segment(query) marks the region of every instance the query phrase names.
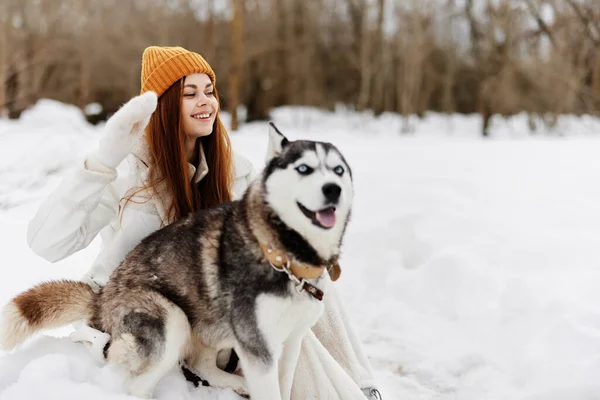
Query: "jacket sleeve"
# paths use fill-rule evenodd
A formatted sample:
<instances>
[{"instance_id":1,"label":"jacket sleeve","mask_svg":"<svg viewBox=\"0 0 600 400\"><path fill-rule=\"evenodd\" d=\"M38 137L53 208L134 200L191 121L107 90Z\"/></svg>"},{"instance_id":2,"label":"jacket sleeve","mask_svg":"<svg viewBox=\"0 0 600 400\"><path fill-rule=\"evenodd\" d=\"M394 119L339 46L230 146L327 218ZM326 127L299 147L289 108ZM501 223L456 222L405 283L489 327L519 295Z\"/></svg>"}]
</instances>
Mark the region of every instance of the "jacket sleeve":
<instances>
[{"instance_id":1,"label":"jacket sleeve","mask_svg":"<svg viewBox=\"0 0 600 400\"><path fill-rule=\"evenodd\" d=\"M258 175L251 162L247 158L243 156L238 153L234 152L234 159L235 179L232 190L233 198L238 199L242 197L245 191L250 184L255 180Z\"/></svg>"},{"instance_id":2,"label":"jacket sleeve","mask_svg":"<svg viewBox=\"0 0 600 400\"><path fill-rule=\"evenodd\" d=\"M106 285L111 274L123 260L129 252L147 236L161 227L161 218L152 210L153 202L141 203L132 202L123 208L119 218L113 220L101 234L102 235L106 234L112 238L103 243L104 247L83 279L96 289L102 286Z\"/></svg>"},{"instance_id":3,"label":"jacket sleeve","mask_svg":"<svg viewBox=\"0 0 600 400\"><path fill-rule=\"evenodd\" d=\"M118 214L119 196L112 184L117 177L117 170L106 167L96 160L94 155L89 155L83 163L69 174L54 191L43 201L34 217L29 223L27 233L27 242L31 249L37 254L51 262L57 262L88 246L102 228L106 226Z\"/></svg>"}]
</instances>

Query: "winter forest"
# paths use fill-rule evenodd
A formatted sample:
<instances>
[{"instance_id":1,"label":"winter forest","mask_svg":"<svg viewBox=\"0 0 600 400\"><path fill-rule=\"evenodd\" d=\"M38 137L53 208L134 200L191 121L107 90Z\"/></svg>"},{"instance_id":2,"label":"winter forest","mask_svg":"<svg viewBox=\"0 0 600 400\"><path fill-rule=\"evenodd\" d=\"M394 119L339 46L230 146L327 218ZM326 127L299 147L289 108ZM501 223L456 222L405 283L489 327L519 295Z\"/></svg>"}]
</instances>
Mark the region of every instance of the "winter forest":
<instances>
[{"instance_id":1,"label":"winter forest","mask_svg":"<svg viewBox=\"0 0 600 400\"><path fill-rule=\"evenodd\" d=\"M68 257L57 260L34 251L29 242L29 224L48 198L61 197L81 224L63 225L80 235L99 203L78 201L77 196L107 189L62 192L62 184L89 166L83 160L98 150L109 129L106 121L140 93L141 54L147 46L181 46L202 55L215 71L221 117L234 150L245 157L258 173L264 168L270 120L291 140L304 139L334 143L351 166L354 201L339 260L344 272L334 286L372 369L372 384L384 400L598 400L600 395L600 65L600 0L0 0L0 308L24 290L47 280L81 280L105 247L100 235ZM124 372L97 360L83 343L70 340L73 325L42 332L14 350L0 352L0 400L127 400ZM161 400L242 400L233 390L192 385L176 367L159 381L154 398ZM128 179L134 165L121 159L115 176ZM59 228L47 236L59 243L70 243Z\"/></svg>"},{"instance_id":2,"label":"winter forest","mask_svg":"<svg viewBox=\"0 0 600 400\"><path fill-rule=\"evenodd\" d=\"M339 103L361 110L372 110L376 116L386 111L418 116L426 112L481 114L481 132L485 136L491 115L510 115L522 112L542 116L543 122L551 126L559 114L596 114L600 103L600 2L593 0L226 0L105 0L101 2L86 0L1 0L0 5L0 110L13 118L41 98L50 98L83 107L90 103L99 103L104 111L90 119L104 119L139 89L140 54L147 45L179 45L202 53L220 77L218 86L224 100L223 108L232 110L234 130L238 125L237 106L246 106L245 121L266 120L272 108L285 105L305 105L331 109Z\"/></svg>"}]
</instances>

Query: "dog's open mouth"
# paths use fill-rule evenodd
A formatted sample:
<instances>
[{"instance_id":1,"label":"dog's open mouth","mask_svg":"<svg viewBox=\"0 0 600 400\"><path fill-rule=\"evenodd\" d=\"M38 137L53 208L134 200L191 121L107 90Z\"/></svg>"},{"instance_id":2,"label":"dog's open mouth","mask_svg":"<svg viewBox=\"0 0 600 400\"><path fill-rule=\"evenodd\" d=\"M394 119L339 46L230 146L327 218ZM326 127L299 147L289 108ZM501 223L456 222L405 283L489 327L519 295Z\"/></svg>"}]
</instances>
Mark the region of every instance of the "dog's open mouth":
<instances>
[{"instance_id":1,"label":"dog's open mouth","mask_svg":"<svg viewBox=\"0 0 600 400\"><path fill-rule=\"evenodd\" d=\"M303 206L301 203L297 202L298 206L304 215L311 220L313 224L324 229L328 229L332 228L335 224L336 219L335 212L336 211L335 207L328 207L321 210L316 211L312 211Z\"/></svg>"}]
</instances>

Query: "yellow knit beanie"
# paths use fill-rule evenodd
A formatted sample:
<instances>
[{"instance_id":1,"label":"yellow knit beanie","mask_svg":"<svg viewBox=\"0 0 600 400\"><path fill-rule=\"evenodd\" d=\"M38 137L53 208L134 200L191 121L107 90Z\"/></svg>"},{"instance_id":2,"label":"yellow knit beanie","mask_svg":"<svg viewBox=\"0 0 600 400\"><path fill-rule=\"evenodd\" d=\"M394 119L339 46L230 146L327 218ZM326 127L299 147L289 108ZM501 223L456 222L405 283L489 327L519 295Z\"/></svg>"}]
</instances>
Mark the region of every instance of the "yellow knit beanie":
<instances>
[{"instance_id":1,"label":"yellow knit beanie","mask_svg":"<svg viewBox=\"0 0 600 400\"><path fill-rule=\"evenodd\" d=\"M141 93L149 91L154 91L159 97L173 84L180 79L188 75L195 73L204 73L208 75L214 85L217 81L213 70L203 57L196 53L187 50L181 47L166 47L150 46L145 49L142 56Z\"/></svg>"}]
</instances>

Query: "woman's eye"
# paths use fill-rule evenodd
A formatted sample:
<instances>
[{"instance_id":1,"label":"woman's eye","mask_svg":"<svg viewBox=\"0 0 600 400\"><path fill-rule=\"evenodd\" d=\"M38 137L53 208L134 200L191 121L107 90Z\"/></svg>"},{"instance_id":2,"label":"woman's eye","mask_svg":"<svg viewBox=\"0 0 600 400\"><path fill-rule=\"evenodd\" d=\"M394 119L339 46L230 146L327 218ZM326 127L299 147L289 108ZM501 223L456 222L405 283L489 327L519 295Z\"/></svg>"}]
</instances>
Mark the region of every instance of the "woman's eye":
<instances>
[{"instance_id":1,"label":"woman's eye","mask_svg":"<svg viewBox=\"0 0 600 400\"><path fill-rule=\"evenodd\" d=\"M187 93L183 95L185 96L183 97L194 97L195 95L195 93Z\"/></svg>"},{"instance_id":2,"label":"woman's eye","mask_svg":"<svg viewBox=\"0 0 600 400\"><path fill-rule=\"evenodd\" d=\"M303 175L307 175L311 173L313 170L313 169L304 164L301 165L297 167L296 168L297 172L298 172Z\"/></svg>"},{"instance_id":3,"label":"woman's eye","mask_svg":"<svg viewBox=\"0 0 600 400\"><path fill-rule=\"evenodd\" d=\"M211 96L214 95L214 91L210 91L212 92L207 92L206 94L207 96Z\"/></svg>"},{"instance_id":4,"label":"woman's eye","mask_svg":"<svg viewBox=\"0 0 600 400\"><path fill-rule=\"evenodd\" d=\"M340 176L345 172L344 168L341 166L336 166L338 167L334 168L334 173L335 173Z\"/></svg>"}]
</instances>

